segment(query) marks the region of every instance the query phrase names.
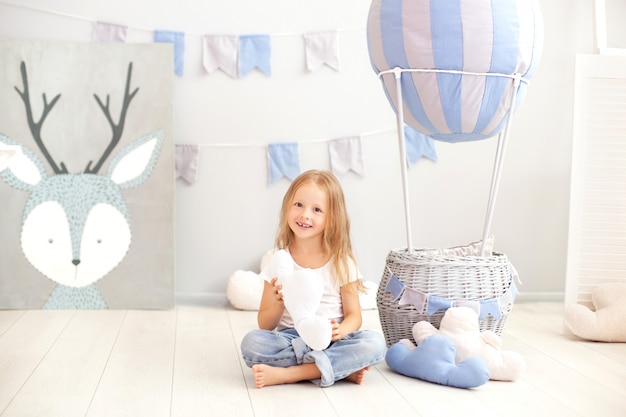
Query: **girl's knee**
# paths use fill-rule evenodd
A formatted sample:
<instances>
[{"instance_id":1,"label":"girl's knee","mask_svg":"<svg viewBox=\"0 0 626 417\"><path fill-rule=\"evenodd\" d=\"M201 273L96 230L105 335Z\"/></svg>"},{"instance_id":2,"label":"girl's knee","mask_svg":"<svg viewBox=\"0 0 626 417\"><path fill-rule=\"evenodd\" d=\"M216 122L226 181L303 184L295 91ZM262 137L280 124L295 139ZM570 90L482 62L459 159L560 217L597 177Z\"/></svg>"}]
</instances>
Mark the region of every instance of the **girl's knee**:
<instances>
[{"instance_id":1,"label":"girl's knee","mask_svg":"<svg viewBox=\"0 0 626 417\"><path fill-rule=\"evenodd\" d=\"M369 347L373 355L379 357L384 356L386 352L386 345L384 337L379 333L375 331L370 330L366 330L363 334L363 340Z\"/></svg>"},{"instance_id":2,"label":"girl's knee","mask_svg":"<svg viewBox=\"0 0 626 417\"><path fill-rule=\"evenodd\" d=\"M247 354L259 351L258 350L260 336L258 330L253 330L244 335L242 339L240 347L245 359L246 355Z\"/></svg>"}]
</instances>

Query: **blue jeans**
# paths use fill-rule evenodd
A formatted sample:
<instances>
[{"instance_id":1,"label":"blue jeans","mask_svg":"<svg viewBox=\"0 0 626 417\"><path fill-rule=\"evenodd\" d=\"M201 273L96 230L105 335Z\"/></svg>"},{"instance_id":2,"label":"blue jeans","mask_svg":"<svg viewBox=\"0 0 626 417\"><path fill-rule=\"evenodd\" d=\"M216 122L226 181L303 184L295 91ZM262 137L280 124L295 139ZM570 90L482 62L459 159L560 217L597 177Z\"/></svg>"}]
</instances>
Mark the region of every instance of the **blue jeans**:
<instances>
[{"instance_id":1,"label":"blue jeans","mask_svg":"<svg viewBox=\"0 0 626 417\"><path fill-rule=\"evenodd\" d=\"M245 335L241 343L242 356L247 365L251 367L256 364L265 364L277 367L286 367L311 363L315 363L321 373L321 378L311 381L319 386L324 387L332 385L335 381L343 379L357 371L382 361L386 351L386 345L383 337L380 333L370 330L360 330L349 334L342 339L333 343L323 351L315 351L310 349L299 336L295 329L287 329L280 331L261 330L257 329L251 331Z\"/></svg>"}]
</instances>

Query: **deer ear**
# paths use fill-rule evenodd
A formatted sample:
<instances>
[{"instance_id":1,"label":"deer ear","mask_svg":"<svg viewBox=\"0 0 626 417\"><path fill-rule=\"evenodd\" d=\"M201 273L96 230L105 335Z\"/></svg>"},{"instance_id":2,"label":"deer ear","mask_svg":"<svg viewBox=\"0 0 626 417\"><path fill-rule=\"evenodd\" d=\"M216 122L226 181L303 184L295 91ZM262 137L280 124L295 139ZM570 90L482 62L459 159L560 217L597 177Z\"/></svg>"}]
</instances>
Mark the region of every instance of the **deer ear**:
<instances>
[{"instance_id":1,"label":"deer ear","mask_svg":"<svg viewBox=\"0 0 626 417\"><path fill-rule=\"evenodd\" d=\"M159 131L144 136L134 141L125 147L115 156L110 165L108 171L108 175L113 182L117 184L123 189L134 187L143 183L150 175L157 161L164 139L164 131Z\"/></svg>"},{"instance_id":2,"label":"deer ear","mask_svg":"<svg viewBox=\"0 0 626 417\"><path fill-rule=\"evenodd\" d=\"M3 134L0 134L0 176L4 179L6 183L17 189L29 191L44 178L46 174L40 161L34 153Z\"/></svg>"}]
</instances>

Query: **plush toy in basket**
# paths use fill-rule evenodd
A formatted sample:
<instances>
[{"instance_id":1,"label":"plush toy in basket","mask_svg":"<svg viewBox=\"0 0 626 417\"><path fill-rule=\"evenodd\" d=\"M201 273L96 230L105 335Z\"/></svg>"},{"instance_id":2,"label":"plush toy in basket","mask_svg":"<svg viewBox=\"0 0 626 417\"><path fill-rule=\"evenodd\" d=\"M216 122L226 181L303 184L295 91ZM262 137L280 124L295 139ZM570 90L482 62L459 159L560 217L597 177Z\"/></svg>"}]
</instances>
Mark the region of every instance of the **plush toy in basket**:
<instances>
[{"instance_id":1,"label":"plush toy in basket","mask_svg":"<svg viewBox=\"0 0 626 417\"><path fill-rule=\"evenodd\" d=\"M505 255L491 251L492 239L485 242L485 256L480 256L482 241L465 246L441 249L414 250L409 253L406 249L391 250L387 257L385 269L377 293L377 303L381 325L388 347L402 339L408 339L415 343L412 333L413 325L420 321L427 321L437 328L447 308L464 306L474 309L479 315L479 330L491 330L498 335L502 333L506 319L512 308L516 293L514 280L517 276L516 271Z\"/></svg>"}]
</instances>

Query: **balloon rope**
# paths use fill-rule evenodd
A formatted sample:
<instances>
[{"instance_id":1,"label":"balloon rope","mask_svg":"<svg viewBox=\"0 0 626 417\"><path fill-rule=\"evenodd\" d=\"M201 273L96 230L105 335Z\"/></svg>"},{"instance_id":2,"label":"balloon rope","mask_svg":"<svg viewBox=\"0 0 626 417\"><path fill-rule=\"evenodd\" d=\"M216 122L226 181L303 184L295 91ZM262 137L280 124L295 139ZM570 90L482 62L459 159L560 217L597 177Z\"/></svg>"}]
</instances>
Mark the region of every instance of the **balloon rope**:
<instances>
[{"instance_id":1,"label":"balloon rope","mask_svg":"<svg viewBox=\"0 0 626 417\"><path fill-rule=\"evenodd\" d=\"M396 84L397 110L397 132L400 150L400 162L402 178L406 230L407 240L407 247L408 253L411 253L413 249L412 245L411 232L410 211L407 166L406 150L403 123L403 101L401 85L401 79L402 71L400 68L396 68L393 72L395 76Z\"/></svg>"},{"instance_id":2,"label":"balloon rope","mask_svg":"<svg viewBox=\"0 0 626 417\"><path fill-rule=\"evenodd\" d=\"M462 75L483 76L489 76L500 77L513 78L519 86L519 82L529 83L529 80L525 78L519 74L489 73L482 73L454 70L430 69L406 69L395 67L395 68L379 72L378 75L380 77L386 74L391 73L395 74L405 72L412 72L435 73L445 73Z\"/></svg>"},{"instance_id":3,"label":"balloon rope","mask_svg":"<svg viewBox=\"0 0 626 417\"><path fill-rule=\"evenodd\" d=\"M502 169L502 165L514 109L518 88L522 77L518 74L513 75L513 87L511 95L511 101L504 130L499 135L493 172L489 198L483 233L480 255L485 256L486 243L489 236L495 205Z\"/></svg>"}]
</instances>

